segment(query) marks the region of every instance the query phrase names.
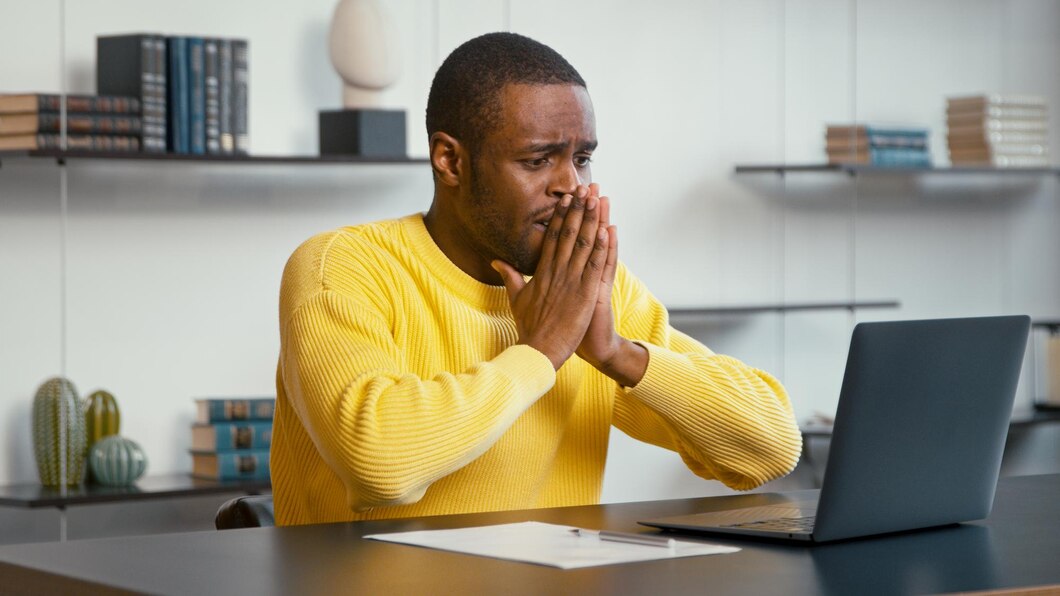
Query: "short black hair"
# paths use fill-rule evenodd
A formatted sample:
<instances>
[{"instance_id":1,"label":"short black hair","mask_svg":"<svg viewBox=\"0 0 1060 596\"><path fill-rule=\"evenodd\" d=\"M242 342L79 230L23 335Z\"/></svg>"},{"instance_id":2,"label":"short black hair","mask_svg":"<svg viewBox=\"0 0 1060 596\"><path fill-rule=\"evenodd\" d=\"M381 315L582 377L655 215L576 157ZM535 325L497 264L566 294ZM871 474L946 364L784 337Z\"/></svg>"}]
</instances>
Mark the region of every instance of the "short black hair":
<instances>
[{"instance_id":1,"label":"short black hair","mask_svg":"<svg viewBox=\"0 0 1060 596\"><path fill-rule=\"evenodd\" d=\"M426 111L426 125L428 136L439 131L446 132L476 150L490 131L499 124L501 110L500 93L507 84L526 84L537 85L568 84L586 87L584 80L574 67L555 50L530 38L510 32L495 32L474 38L457 47L443 62L434 77L429 94Z\"/></svg>"}]
</instances>

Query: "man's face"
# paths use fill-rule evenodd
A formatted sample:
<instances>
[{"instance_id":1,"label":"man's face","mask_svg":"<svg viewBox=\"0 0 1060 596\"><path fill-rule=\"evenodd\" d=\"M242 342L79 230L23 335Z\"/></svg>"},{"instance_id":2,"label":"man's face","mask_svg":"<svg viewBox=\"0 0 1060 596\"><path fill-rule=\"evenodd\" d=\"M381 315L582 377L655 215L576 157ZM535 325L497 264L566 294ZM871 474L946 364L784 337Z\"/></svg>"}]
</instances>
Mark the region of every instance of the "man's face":
<instances>
[{"instance_id":1,"label":"man's face","mask_svg":"<svg viewBox=\"0 0 1060 596\"><path fill-rule=\"evenodd\" d=\"M593 108L586 88L574 85L531 85L513 84L505 87L501 95L502 110L500 124L488 134L471 160L469 189L461 203L461 218L470 247L488 264L495 259L506 261L525 275L532 275L537 267L547 223L555 207L565 194L573 193L577 185L591 183L590 158L597 144Z\"/></svg>"}]
</instances>

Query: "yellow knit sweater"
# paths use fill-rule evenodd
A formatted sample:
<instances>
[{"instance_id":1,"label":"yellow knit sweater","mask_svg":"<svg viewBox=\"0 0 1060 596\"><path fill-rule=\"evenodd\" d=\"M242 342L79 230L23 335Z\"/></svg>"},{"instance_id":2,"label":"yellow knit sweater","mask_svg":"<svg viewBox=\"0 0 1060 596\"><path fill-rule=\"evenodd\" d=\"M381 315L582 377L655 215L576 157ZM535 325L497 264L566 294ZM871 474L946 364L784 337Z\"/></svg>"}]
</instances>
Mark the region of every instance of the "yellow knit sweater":
<instances>
[{"instance_id":1,"label":"yellow knit sweater","mask_svg":"<svg viewBox=\"0 0 1060 596\"><path fill-rule=\"evenodd\" d=\"M643 379L634 388L623 388L575 356L556 373L543 353L519 344L505 288L479 283L451 263L432 240L419 214L396 220L340 229L308 240L293 254L284 272L280 301L281 342L271 464L276 520L283 525L598 503L611 424L637 439L676 451L695 474L746 490L789 472L797 462L802 441L784 388L772 376L712 351L669 326L665 308L621 265L614 284L613 303L618 333L647 347L650 361Z\"/></svg>"}]
</instances>

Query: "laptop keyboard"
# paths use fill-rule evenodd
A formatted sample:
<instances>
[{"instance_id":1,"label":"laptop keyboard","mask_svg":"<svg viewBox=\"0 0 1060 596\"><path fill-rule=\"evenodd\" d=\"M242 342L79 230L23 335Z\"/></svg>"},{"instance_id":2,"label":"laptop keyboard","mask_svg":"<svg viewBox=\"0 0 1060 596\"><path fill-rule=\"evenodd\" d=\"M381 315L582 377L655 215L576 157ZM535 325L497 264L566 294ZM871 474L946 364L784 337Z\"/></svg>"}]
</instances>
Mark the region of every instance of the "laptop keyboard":
<instances>
[{"instance_id":1,"label":"laptop keyboard","mask_svg":"<svg viewBox=\"0 0 1060 596\"><path fill-rule=\"evenodd\" d=\"M805 517L796 517L780 518L741 523L724 526L731 528L743 528L755 530L772 531L790 533L808 533L812 532L815 520L815 516L809 516Z\"/></svg>"}]
</instances>

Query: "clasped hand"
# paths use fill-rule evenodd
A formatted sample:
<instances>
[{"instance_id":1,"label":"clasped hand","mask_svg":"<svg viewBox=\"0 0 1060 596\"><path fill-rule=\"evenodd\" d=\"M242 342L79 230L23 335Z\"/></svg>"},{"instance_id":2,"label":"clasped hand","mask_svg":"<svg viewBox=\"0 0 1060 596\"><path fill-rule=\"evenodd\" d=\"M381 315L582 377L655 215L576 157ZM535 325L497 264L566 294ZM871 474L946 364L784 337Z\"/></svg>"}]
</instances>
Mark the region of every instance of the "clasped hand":
<instances>
[{"instance_id":1,"label":"clasped hand","mask_svg":"<svg viewBox=\"0 0 1060 596\"><path fill-rule=\"evenodd\" d=\"M601 370L605 370L620 351L624 341L615 331L611 303L611 295L617 264L617 229L609 222L609 199L598 195L599 185L579 186L573 194L564 196L557 205L544 236L539 263L529 283L509 264L499 260L492 263L502 278L508 293L519 336L519 342L535 348L547 356L557 370L574 353Z\"/></svg>"}]
</instances>

